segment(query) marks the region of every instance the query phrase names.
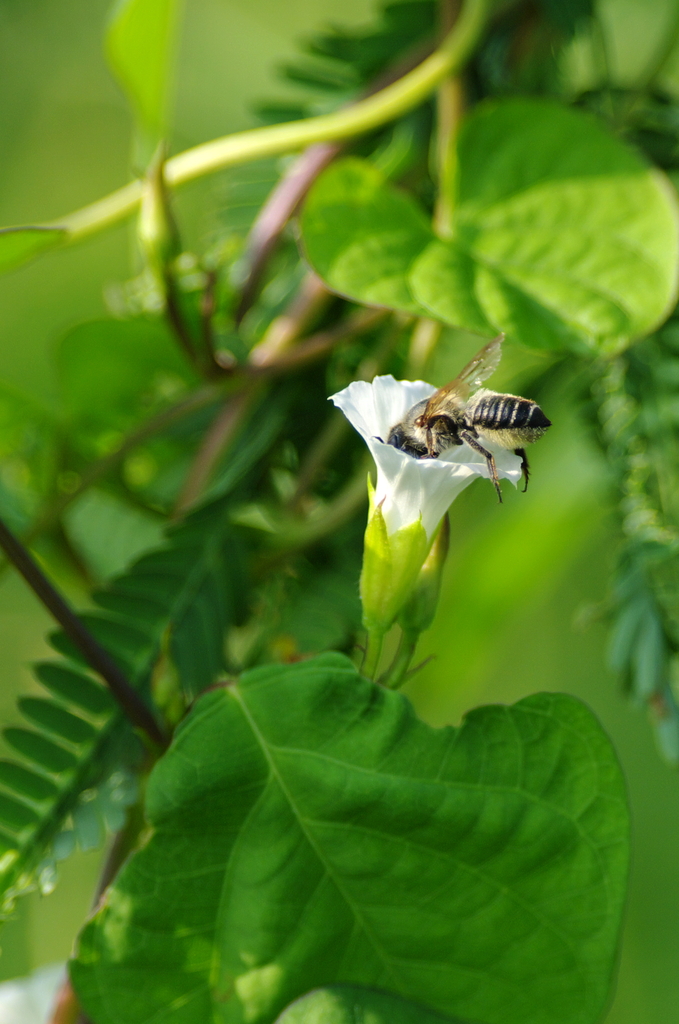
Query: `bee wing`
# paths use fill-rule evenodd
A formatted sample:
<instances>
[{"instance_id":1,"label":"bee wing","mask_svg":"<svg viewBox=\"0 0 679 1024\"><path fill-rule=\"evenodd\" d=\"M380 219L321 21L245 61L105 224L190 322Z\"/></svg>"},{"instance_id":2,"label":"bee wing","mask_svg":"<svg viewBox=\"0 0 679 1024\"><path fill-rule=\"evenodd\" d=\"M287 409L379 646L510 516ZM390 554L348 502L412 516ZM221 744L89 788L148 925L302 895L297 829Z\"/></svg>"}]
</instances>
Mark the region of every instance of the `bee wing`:
<instances>
[{"instance_id":1,"label":"bee wing","mask_svg":"<svg viewBox=\"0 0 679 1024\"><path fill-rule=\"evenodd\" d=\"M454 398L467 399L472 391L479 387L495 370L499 364L501 357L501 348L505 335L500 334L484 346L464 368L454 380L441 388L431 396L421 418L423 422L435 415L447 399Z\"/></svg>"}]
</instances>

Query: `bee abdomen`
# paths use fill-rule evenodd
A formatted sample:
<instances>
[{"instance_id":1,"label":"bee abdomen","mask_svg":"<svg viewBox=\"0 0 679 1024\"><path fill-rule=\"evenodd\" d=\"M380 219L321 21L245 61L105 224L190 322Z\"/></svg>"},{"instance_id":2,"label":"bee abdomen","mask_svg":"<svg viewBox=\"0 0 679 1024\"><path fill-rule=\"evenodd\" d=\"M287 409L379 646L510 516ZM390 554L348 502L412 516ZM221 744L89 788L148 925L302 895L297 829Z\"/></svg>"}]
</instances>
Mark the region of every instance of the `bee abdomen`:
<instances>
[{"instance_id":1,"label":"bee abdomen","mask_svg":"<svg viewBox=\"0 0 679 1024\"><path fill-rule=\"evenodd\" d=\"M505 430L537 430L544 432L551 424L538 405L531 400L511 395L491 394L484 397L469 410L472 426L500 431Z\"/></svg>"}]
</instances>

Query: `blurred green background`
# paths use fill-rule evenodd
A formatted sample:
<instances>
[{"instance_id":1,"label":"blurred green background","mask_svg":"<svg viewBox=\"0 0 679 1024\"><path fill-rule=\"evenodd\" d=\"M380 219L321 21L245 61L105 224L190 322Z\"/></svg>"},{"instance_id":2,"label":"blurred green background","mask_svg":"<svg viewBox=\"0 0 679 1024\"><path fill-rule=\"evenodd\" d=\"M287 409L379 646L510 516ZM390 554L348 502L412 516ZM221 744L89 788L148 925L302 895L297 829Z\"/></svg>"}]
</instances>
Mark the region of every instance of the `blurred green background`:
<instances>
[{"instance_id":1,"label":"blurred green background","mask_svg":"<svg viewBox=\"0 0 679 1024\"><path fill-rule=\"evenodd\" d=\"M566 690L586 700L601 718L617 747L628 781L635 825L632 882L616 997L607 1024L679 1024L679 777L659 760L644 715L626 705L605 665L605 627L595 622L586 630L577 626L584 608L603 600L617 540L604 471L564 395L554 394L547 410L556 425L534 455L534 477L528 496L510 494L500 510L481 488L467 490L452 510L453 547L437 622L422 646L422 655L436 655L410 689L420 713L434 723L456 722L467 707L489 701L512 701L538 689ZM109 191L128 178L131 122L124 99L110 78L101 52L101 35L110 0L0 0L0 225L54 218ZM188 0L177 63L174 150L253 123L248 104L280 92L274 66L294 53L294 39L328 21L353 24L370 18L371 0ZM76 248L59 253L0 280L0 377L51 401L57 387L50 353L66 327L104 312L104 287L128 276L132 248L125 225ZM66 957L89 905L100 854L80 854L62 865L60 883L52 896L27 896L1 934L0 980ZM20 581L9 575L0 580L1 721L13 720L15 695L33 688L26 664L45 652L41 638L50 623ZM604 25L615 25L607 40L613 75L627 83L646 65L677 12L678 0L607 0L601 11ZM575 40L569 62L572 74L587 83L588 40ZM188 192L183 203L199 211L203 199L219 194L219 181L212 178ZM440 382L460 367L457 354L453 365L434 365L431 378Z\"/></svg>"}]
</instances>

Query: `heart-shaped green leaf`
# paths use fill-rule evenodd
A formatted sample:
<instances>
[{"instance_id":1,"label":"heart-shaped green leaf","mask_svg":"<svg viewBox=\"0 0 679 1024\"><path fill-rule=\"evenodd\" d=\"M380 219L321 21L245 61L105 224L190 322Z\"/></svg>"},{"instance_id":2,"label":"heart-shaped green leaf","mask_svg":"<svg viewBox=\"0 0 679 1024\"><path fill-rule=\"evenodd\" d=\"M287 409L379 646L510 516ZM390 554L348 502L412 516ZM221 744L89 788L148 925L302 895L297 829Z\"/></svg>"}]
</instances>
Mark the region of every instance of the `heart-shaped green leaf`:
<instances>
[{"instance_id":1,"label":"heart-shaped green leaf","mask_svg":"<svg viewBox=\"0 0 679 1024\"><path fill-rule=\"evenodd\" d=\"M367 304L382 304L416 313L424 308L437 319L489 336L501 330L514 339L540 348L614 349L652 330L666 316L676 298L679 257L678 212L675 194L668 182L588 114L540 99L512 99L481 104L463 124L458 141L458 178L452 239L423 242L426 232L414 202L382 180L373 166L353 159L336 164L324 174L311 191L302 222L303 239L310 262L331 288Z\"/></svg>"},{"instance_id":2,"label":"heart-shaped green leaf","mask_svg":"<svg viewBox=\"0 0 679 1024\"><path fill-rule=\"evenodd\" d=\"M334 291L366 303L426 315L426 310L414 300L407 276L412 262L434 238L423 211L405 193L387 184L382 174L373 165L355 158L347 158L332 165L321 177L309 194L302 216L302 230L307 259Z\"/></svg>"},{"instance_id":3,"label":"heart-shaped green leaf","mask_svg":"<svg viewBox=\"0 0 679 1024\"><path fill-rule=\"evenodd\" d=\"M245 674L240 682L203 694L151 778L146 802L152 835L108 892L103 907L83 932L72 976L87 1013L99 1024L206 1024L269 1024L286 1005L314 987L340 982L377 988L423 1004L430 1010L494 1024L591 1024L599 1018L608 993L626 881L628 825L623 783L612 747L589 710L574 698L558 694L538 694L510 707L483 707L471 713L460 728L433 729L418 720L405 697L370 684L340 655L330 654L292 666L268 666Z\"/></svg>"},{"instance_id":4,"label":"heart-shaped green leaf","mask_svg":"<svg viewBox=\"0 0 679 1024\"><path fill-rule=\"evenodd\" d=\"M490 324L527 343L539 347L560 347L565 344L613 347L650 331L668 312L675 299L678 267L677 204L669 184L637 155L605 131L592 116L544 100L516 99L482 105L463 126L458 143L459 173L455 235L452 243L434 243L414 266L411 281L416 297L442 319L473 328L464 304L459 304L460 263L466 255L474 264L473 293Z\"/></svg>"},{"instance_id":5,"label":"heart-shaped green leaf","mask_svg":"<svg viewBox=\"0 0 679 1024\"><path fill-rule=\"evenodd\" d=\"M277 1019L276 1024L464 1024L457 1018L445 1017L426 1009L421 1005L386 993L354 986L337 985L311 991L290 1005Z\"/></svg>"}]
</instances>

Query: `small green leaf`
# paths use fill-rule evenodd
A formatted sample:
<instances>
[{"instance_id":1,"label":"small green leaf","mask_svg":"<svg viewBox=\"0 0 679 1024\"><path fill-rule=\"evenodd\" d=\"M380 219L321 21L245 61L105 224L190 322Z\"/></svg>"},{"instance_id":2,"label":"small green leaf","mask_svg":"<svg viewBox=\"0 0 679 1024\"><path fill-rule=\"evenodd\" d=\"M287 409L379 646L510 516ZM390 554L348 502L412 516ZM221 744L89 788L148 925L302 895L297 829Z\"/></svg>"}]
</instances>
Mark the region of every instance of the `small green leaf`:
<instances>
[{"instance_id":1,"label":"small green leaf","mask_svg":"<svg viewBox=\"0 0 679 1024\"><path fill-rule=\"evenodd\" d=\"M38 814L32 809L25 804L0 792L0 823L14 831L19 832L28 827L34 826L39 819Z\"/></svg>"},{"instance_id":2,"label":"small green leaf","mask_svg":"<svg viewBox=\"0 0 679 1024\"><path fill-rule=\"evenodd\" d=\"M274 1024L464 1024L460 1020L442 1016L427 1009L420 1005L386 993L352 986L335 985L312 991L294 1002L281 1015Z\"/></svg>"},{"instance_id":3,"label":"small green leaf","mask_svg":"<svg viewBox=\"0 0 679 1024\"><path fill-rule=\"evenodd\" d=\"M178 19L180 0L119 0L111 15L106 41L106 51L111 68L128 96L143 127L153 133L162 134L165 120L168 82L176 24Z\"/></svg>"},{"instance_id":4,"label":"small green leaf","mask_svg":"<svg viewBox=\"0 0 679 1024\"><path fill-rule=\"evenodd\" d=\"M95 729L82 719L72 714L51 700L29 697L19 698L18 706L25 718L33 724L72 744L77 745L92 741L96 735Z\"/></svg>"},{"instance_id":5,"label":"small green leaf","mask_svg":"<svg viewBox=\"0 0 679 1024\"><path fill-rule=\"evenodd\" d=\"M37 802L55 798L58 794L57 787L48 779L24 768L12 762L1 760L0 765L0 783L17 793Z\"/></svg>"},{"instance_id":6,"label":"small green leaf","mask_svg":"<svg viewBox=\"0 0 679 1024\"><path fill-rule=\"evenodd\" d=\"M637 155L585 113L542 100L514 99L482 104L463 125L458 145L459 177L454 241L433 243L413 266L411 282L416 299L444 321L485 333L479 311L491 326L528 345L541 348L614 348L650 331L666 316L676 297L679 251L677 202L668 184Z\"/></svg>"},{"instance_id":7,"label":"small green leaf","mask_svg":"<svg viewBox=\"0 0 679 1024\"><path fill-rule=\"evenodd\" d=\"M41 227L0 228L0 273L4 273L20 266L48 250L55 247L66 239L67 233L66 229Z\"/></svg>"},{"instance_id":8,"label":"small green leaf","mask_svg":"<svg viewBox=\"0 0 679 1024\"><path fill-rule=\"evenodd\" d=\"M62 664L51 662L41 662L33 666L35 676L50 692L89 713L97 716L114 711L115 703L107 690L92 679Z\"/></svg>"},{"instance_id":9,"label":"small green leaf","mask_svg":"<svg viewBox=\"0 0 679 1024\"><path fill-rule=\"evenodd\" d=\"M369 163L355 158L347 158L333 164L319 179L309 193L301 220L304 245L307 257L314 268L334 291L370 305L384 306L422 315L427 314L414 298L407 279L409 267L415 258L434 237L423 213L407 195L387 183L381 173Z\"/></svg>"},{"instance_id":10,"label":"small green leaf","mask_svg":"<svg viewBox=\"0 0 679 1024\"><path fill-rule=\"evenodd\" d=\"M471 713L460 728L433 729L417 719L407 698L369 683L341 655L329 654L292 666L269 666L246 673L238 683L214 689L199 699L149 780L146 809L152 837L129 861L107 893L105 904L83 933L71 973L86 1013L100 1024L156 1022L267 1024L294 1000L315 987L338 982L375 988L425 1004L427 1010L494 1024L595 1024L605 1005L615 958L627 876L628 822L624 786L613 749L591 712L581 702L562 694L538 694L511 706L482 707Z\"/></svg>"},{"instance_id":11,"label":"small green leaf","mask_svg":"<svg viewBox=\"0 0 679 1024\"><path fill-rule=\"evenodd\" d=\"M32 764L50 773L60 774L74 768L78 762L73 754L37 733L31 730L13 727L9 727L3 730L4 737L8 745Z\"/></svg>"}]
</instances>

